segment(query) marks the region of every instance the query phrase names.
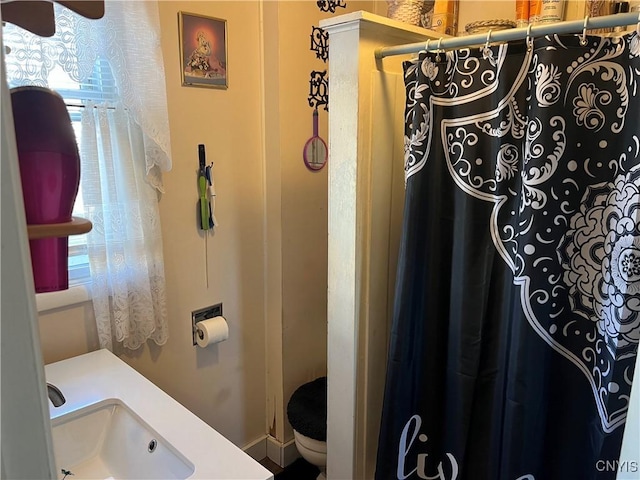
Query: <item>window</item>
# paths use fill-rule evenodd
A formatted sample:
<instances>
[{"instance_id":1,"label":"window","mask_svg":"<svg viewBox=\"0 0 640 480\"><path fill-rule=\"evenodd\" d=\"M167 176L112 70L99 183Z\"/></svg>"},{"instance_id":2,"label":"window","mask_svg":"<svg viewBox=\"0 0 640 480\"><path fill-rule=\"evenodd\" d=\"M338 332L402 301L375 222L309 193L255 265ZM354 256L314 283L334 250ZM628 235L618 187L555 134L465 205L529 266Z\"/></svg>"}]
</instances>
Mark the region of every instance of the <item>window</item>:
<instances>
[{"instance_id":1,"label":"window","mask_svg":"<svg viewBox=\"0 0 640 480\"><path fill-rule=\"evenodd\" d=\"M79 148L82 135L81 113L89 100L98 103L115 103L118 99L114 76L107 60L101 58L97 59L90 77L84 82L73 81L59 64L50 71L47 80L47 86L61 95L65 100ZM89 282L90 273L86 234L84 235L73 235L69 237L69 252L68 265L70 286ZM8 82L11 88L31 84L24 82L18 73L23 69L32 69L37 66L37 62L28 58L24 61L8 62L7 70ZM82 190L82 182L83 176L81 172L79 191L74 206L73 215L86 218Z\"/></svg>"},{"instance_id":2,"label":"window","mask_svg":"<svg viewBox=\"0 0 640 480\"><path fill-rule=\"evenodd\" d=\"M50 78L50 83L49 87L58 92L65 100L74 129L77 141L80 142L82 136L81 111L89 100L99 103L114 103L117 99L117 90L115 84L115 80L108 62L104 59L98 59L96 63L92 74L86 83L72 83L60 81L60 86L56 85L55 79ZM69 236L69 282L70 286L88 281L90 277L89 262L87 251L86 235ZM73 216L85 217L82 189L82 173L81 176L80 185L73 212Z\"/></svg>"},{"instance_id":3,"label":"window","mask_svg":"<svg viewBox=\"0 0 640 480\"><path fill-rule=\"evenodd\" d=\"M89 284L100 346L112 350L115 341L128 349L136 349L149 339L163 345L168 337L164 264L158 206L158 191L162 191L162 173L171 169L171 151L162 53L158 39L160 31L157 2L135 2L107 1L103 19L91 20L80 17L61 5L54 4L56 33L50 38L41 38L8 23L3 29L4 44L12 50L5 58L9 86L37 85L50 88L61 94L67 104L81 152L81 182L74 213L92 220L94 227L89 235L70 238L70 282L79 282L86 278ZM153 75L140 65L154 65Z\"/></svg>"}]
</instances>

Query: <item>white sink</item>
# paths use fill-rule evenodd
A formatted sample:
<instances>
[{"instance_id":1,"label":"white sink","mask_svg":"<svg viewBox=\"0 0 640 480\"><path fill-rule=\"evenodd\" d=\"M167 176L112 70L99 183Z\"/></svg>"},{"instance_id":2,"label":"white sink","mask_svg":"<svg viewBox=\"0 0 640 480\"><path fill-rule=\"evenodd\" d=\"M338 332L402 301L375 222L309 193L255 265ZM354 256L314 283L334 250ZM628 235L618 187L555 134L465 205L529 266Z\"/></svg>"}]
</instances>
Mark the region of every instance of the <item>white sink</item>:
<instances>
[{"instance_id":1,"label":"white sink","mask_svg":"<svg viewBox=\"0 0 640 480\"><path fill-rule=\"evenodd\" d=\"M116 399L108 399L57 418L52 423L52 430L57 470L60 474L63 470L73 473L73 480L90 479L187 479L194 471L194 466L135 414L123 403Z\"/></svg>"},{"instance_id":2,"label":"white sink","mask_svg":"<svg viewBox=\"0 0 640 480\"><path fill-rule=\"evenodd\" d=\"M65 480L98 479L131 480L158 479L256 480L273 480L273 475L247 454L109 351L100 350L44 366L47 381L59 388L67 401L57 408L49 402L53 441L58 479L64 478L62 470L73 473Z\"/></svg>"}]
</instances>

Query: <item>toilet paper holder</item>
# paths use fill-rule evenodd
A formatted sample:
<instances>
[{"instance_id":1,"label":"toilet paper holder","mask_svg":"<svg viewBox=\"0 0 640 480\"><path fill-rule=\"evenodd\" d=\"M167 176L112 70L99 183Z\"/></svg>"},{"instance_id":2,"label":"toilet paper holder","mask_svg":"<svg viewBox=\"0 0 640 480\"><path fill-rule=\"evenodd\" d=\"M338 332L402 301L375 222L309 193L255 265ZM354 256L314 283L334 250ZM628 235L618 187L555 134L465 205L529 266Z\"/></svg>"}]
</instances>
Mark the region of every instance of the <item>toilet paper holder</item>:
<instances>
[{"instance_id":1,"label":"toilet paper holder","mask_svg":"<svg viewBox=\"0 0 640 480\"><path fill-rule=\"evenodd\" d=\"M197 344L196 337L198 334L202 335L202 333L198 332L197 323L218 316L222 316L223 312L222 307L222 303L212 305L192 312L192 335L193 345L196 346Z\"/></svg>"}]
</instances>

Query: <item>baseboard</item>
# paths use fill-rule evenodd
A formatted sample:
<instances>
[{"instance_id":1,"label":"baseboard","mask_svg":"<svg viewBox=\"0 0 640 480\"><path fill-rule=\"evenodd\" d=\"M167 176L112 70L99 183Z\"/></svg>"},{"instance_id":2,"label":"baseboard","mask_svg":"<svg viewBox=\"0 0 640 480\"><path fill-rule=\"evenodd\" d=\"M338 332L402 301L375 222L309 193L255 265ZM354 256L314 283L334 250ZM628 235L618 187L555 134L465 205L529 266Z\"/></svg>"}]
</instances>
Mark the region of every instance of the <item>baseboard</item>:
<instances>
[{"instance_id":1,"label":"baseboard","mask_svg":"<svg viewBox=\"0 0 640 480\"><path fill-rule=\"evenodd\" d=\"M284 468L293 463L296 459L300 457L295 445L295 441L291 440L283 444L270 435L266 435L255 440L242 448L242 450L254 459L259 461L267 457L272 461L281 467Z\"/></svg>"},{"instance_id":2,"label":"baseboard","mask_svg":"<svg viewBox=\"0 0 640 480\"><path fill-rule=\"evenodd\" d=\"M267 457L280 466L284 468L293 463L296 459L300 457L295 445L295 441L293 439L283 444L269 434L266 439L266 443Z\"/></svg>"},{"instance_id":3,"label":"baseboard","mask_svg":"<svg viewBox=\"0 0 640 480\"><path fill-rule=\"evenodd\" d=\"M242 450L250 456L257 461L260 461L267 457L267 437L266 435L255 440L242 448Z\"/></svg>"},{"instance_id":4,"label":"baseboard","mask_svg":"<svg viewBox=\"0 0 640 480\"><path fill-rule=\"evenodd\" d=\"M291 440L283 445L282 456L284 465L287 466L294 462L297 459L301 457L296 447L294 440Z\"/></svg>"}]
</instances>

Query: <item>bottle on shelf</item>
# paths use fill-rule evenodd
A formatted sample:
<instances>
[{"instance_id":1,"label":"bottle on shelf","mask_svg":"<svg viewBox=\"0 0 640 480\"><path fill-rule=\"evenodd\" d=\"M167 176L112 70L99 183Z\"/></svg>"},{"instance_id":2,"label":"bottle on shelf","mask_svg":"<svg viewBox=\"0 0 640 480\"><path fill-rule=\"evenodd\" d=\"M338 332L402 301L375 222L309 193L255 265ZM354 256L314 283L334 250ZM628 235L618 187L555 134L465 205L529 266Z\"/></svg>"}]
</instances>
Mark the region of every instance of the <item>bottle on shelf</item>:
<instances>
[{"instance_id":1,"label":"bottle on shelf","mask_svg":"<svg viewBox=\"0 0 640 480\"><path fill-rule=\"evenodd\" d=\"M529 23L530 9L530 0L516 0L516 28L526 27Z\"/></svg>"},{"instance_id":2,"label":"bottle on shelf","mask_svg":"<svg viewBox=\"0 0 640 480\"><path fill-rule=\"evenodd\" d=\"M436 0L434 5L431 25L431 29L437 32L444 34L455 36L458 30L458 12L459 4L458 0Z\"/></svg>"},{"instance_id":3,"label":"bottle on shelf","mask_svg":"<svg viewBox=\"0 0 640 480\"><path fill-rule=\"evenodd\" d=\"M562 21L564 16L565 0L531 0L529 7L529 23L537 24L542 23L549 23Z\"/></svg>"}]
</instances>

